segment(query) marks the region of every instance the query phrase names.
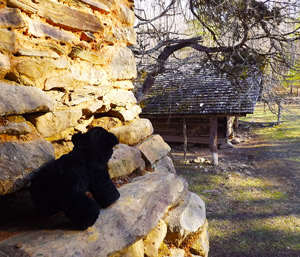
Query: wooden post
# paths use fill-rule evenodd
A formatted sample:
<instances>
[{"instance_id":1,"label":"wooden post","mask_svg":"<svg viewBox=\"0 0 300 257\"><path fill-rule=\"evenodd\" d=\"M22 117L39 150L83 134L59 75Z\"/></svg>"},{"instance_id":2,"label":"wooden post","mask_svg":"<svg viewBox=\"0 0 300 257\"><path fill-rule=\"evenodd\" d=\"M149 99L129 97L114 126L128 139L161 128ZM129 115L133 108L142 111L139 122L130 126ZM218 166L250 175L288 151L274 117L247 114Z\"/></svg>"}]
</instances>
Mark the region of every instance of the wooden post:
<instances>
[{"instance_id":1,"label":"wooden post","mask_svg":"<svg viewBox=\"0 0 300 257\"><path fill-rule=\"evenodd\" d=\"M184 144L184 162L186 162L187 145L187 137L186 124L186 120L184 117L183 122L183 128Z\"/></svg>"},{"instance_id":2,"label":"wooden post","mask_svg":"<svg viewBox=\"0 0 300 257\"><path fill-rule=\"evenodd\" d=\"M218 157L217 140L217 131L218 127L217 116L210 116L210 140L209 138L210 145L210 149L212 156L212 165L214 166L218 166Z\"/></svg>"},{"instance_id":3,"label":"wooden post","mask_svg":"<svg viewBox=\"0 0 300 257\"><path fill-rule=\"evenodd\" d=\"M226 137L225 141L226 139L226 144L230 143L229 142L230 130L230 122L231 124L230 120L230 116L227 116L226 119Z\"/></svg>"},{"instance_id":4,"label":"wooden post","mask_svg":"<svg viewBox=\"0 0 300 257\"><path fill-rule=\"evenodd\" d=\"M239 117L237 116L235 116L235 127L237 130L238 127L238 123L239 125L238 120L239 122Z\"/></svg>"}]
</instances>

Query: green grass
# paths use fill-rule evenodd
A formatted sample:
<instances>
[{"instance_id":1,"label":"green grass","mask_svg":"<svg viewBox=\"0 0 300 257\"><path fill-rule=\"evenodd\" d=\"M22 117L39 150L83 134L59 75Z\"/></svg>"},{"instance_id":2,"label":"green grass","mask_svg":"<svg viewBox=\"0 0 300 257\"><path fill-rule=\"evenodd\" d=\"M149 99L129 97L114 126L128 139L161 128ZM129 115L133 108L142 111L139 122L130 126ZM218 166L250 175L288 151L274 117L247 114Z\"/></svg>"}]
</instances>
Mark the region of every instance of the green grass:
<instances>
[{"instance_id":1,"label":"green grass","mask_svg":"<svg viewBox=\"0 0 300 257\"><path fill-rule=\"evenodd\" d=\"M269 139L289 141L290 140L300 140L300 105L284 105L282 113L282 123L276 126L267 128L259 128L259 134L263 135L265 138ZM264 108L263 104L258 104L255 109L254 114L248 115L245 117L241 118L241 120L251 122L276 122L278 117L266 108Z\"/></svg>"},{"instance_id":2,"label":"green grass","mask_svg":"<svg viewBox=\"0 0 300 257\"><path fill-rule=\"evenodd\" d=\"M208 172L190 165L175 164L177 173L187 179L190 190L200 195L206 204L210 238L210 257L280 257L284 256L291 257L300 257L300 198L298 193L300 189L300 108L293 106L286 106L283 113L282 124L269 128L256 128L252 131L258 135L250 146L251 150L250 154L255 158L247 163L252 175L248 175L233 168L225 172L208 165L205 167ZM263 109L263 105L258 105L254 114L242 119L246 121L263 122L272 122L277 121L277 117L270 112ZM248 150L245 150L246 155Z\"/></svg>"}]
</instances>

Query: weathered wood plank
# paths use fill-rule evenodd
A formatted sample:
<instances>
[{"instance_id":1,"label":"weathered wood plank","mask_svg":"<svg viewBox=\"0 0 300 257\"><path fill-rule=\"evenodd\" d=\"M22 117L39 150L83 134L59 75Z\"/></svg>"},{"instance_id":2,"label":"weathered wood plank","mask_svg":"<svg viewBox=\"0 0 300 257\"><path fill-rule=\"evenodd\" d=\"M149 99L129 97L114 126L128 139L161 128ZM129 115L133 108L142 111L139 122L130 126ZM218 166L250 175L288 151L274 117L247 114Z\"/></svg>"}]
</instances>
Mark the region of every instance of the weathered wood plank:
<instances>
[{"instance_id":1,"label":"weathered wood plank","mask_svg":"<svg viewBox=\"0 0 300 257\"><path fill-rule=\"evenodd\" d=\"M218 155L217 142L218 136L217 129L218 125L217 116L211 116L210 119L210 140L209 138L210 144L210 149L212 156L212 165L214 166L218 166Z\"/></svg>"}]
</instances>

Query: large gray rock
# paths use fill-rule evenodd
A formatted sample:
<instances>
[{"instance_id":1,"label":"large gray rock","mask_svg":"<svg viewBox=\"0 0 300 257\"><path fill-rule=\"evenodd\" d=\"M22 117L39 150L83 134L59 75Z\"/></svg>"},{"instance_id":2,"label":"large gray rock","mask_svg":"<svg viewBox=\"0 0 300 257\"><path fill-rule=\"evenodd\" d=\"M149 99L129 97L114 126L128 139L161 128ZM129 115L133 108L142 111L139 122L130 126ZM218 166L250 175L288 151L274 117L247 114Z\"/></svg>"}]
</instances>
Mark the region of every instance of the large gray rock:
<instances>
[{"instance_id":1,"label":"large gray rock","mask_svg":"<svg viewBox=\"0 0 300 257\"><path fill-rule=\"evenodd\" d=\"M162 170L166 172L170 172L171 173L176 174L176 170L173 163L172 159L168 156L163 157L161 160L160 160L155 163L153 167L155 171L156 170Z\"/></svg>"},{"instance_id":2,"label":"large gray rock","mask_svg":"<svg viewBox=\"0 0 300 257\"><path fill-rule=\"evenodd\" d=\"M136 119L131 123L125 126L110 129L110 132L114 134L118 138L119 142L119 143L123 143L129 145L134 145L138 143L153 133L153 127L151 123L148 119Z\"/></svg>"},{"instance_id":3,"label":"large gray rock","mask_svg":"<svg viewBox=\"0 0 300 257\"><path fill-rule=\"evenodd\" d=\"M53 110L55 106L55 102L40 89L32 87L27 87L19 85L9 83L2 81L0 84L0 116L6 116L10 115L30 113L37 112L47 112Z\"/></svg>"},{"instance_id":4,"label":"large gray rock","mask_svg":"<svg viewBox=\"0 0 300 257\"><path fill-rule=\"evenodd\" d=\"M48 141L40 139L27 142L8 142L0 143L0 195L11 193L19 189L21 182L26 176L29 172L34 170L43 164L53 159L54 157L54 148Z\"/></svg>"},{"instance_id":5,"label":"large gray rock","mask_svg":"<svg viewBox=\"0 0 300 257\"><path fill-rule=\"evenodd\" d=\"M168 234L166 239L171 242L178 246L179 246L186 236L192 233L197 231L205 224L206 218L206 214L205 205L203 201L199 196L194 193L189 192L181 203L168 213L165 219L168 226Z\"/></svg>"},{"instance_id":6,"label":"large gray rock","mask_svg":"<svg viewBox=\"0 0 300 257\"><path fill-rule=\"evenodd\" d=\"M35 257L41 256L69 257L74 256L91 257L89 256L105 257L122 250L148 234L152 229L156 227L159 221L170 208L178 203L183 198L186 193L187 185L184 181L173 174L161 172L154 172L137 178L132 182L123 186L119 189L121 196L119 200L107 209L101 210L100 215L94 226L82 232L78 231L53 230L33 231L29 232L13 237L1 242L0 245L14 245L19 244L22 250Z\"/></svg>"},{"instance_id":7,"label":"large gray rock","mask_svg":"<svg viewBox=\"0 0 300 257\"><path fill-rule=\"evenodd\" d=\"M135 170L142 166L143 168L145 165L143 159L141 158L141 154L139 150L137 148L128 146L124 144L118 144L114 149L114 150L113 154L108 163L108 167L110 176L111 178L128 175L132 173Z\"/></svg>"},{"instance_id":8,"label":"large gray rock","mask_svg":"<svg viewBox=\"0 0 300 257\"><path fill-rule=\"evenodd\" d=\"M168 154L171 149L169 145L166 143L164 141L160 135L154 135L147 139L139 145L139 150L141 151L143 155L150 164L153 165L156 161L161 159Z\"/></svg>"}]
</instances>

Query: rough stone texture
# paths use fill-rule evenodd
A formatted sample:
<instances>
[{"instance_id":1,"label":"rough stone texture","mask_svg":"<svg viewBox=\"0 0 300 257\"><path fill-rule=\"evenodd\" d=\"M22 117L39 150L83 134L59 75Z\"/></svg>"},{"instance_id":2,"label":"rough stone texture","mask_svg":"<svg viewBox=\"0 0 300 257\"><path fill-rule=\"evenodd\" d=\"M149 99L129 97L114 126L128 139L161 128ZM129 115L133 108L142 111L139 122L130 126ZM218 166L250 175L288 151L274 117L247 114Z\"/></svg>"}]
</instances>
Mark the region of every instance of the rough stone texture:
<instances>
[{"instance_id":1,"label":"rough stone texture","mask_svg":"<svg viewBox=\"0 0 300 257\"><path fill-rule=\"evenodd\" d=\"M170 255L168 256L173 257L185 257L185 251L182 249L181 249L174 248L170 249Z\"/></svg>"},{"instance_id":2,"label":"rough stone texture","mask_svg":"<svg viewBox=\"0 0 300 257\"><path fill-rule=\"evenodd\" d=\"M1 29L0 27L0 50L2 50L14 53L16 50L16 37L14 32L6 29Z\"/></svg>"},{"instance_id":3,"label":"rough stone texture","mask_svg":"<svg viewBox=\"0 0 300 257\"><path fill-rule=\"evenodd\" d=\"M171 173L176 174L176 170L173 163L171 158L168 156L166 156L164 157L160 160L156 162L153 166L153 169L156 170L162 170L166 172L170 172Z\"/></svg>"},{"instance_id":4,"label":"rough stone texture","mask_svg":"<svg viewBox=\"0 0 300 257\"><path fill-rule=\"evenodd\" d=\"M29 23L29 33L37 37L43 37L47 36L57 41L66 43L70 43L75 40L75 36L71 33L52 26L36 21L31 20Z\"/></svg>"},{"instance_id":5,"label":"rough stone texture","mask_svg":"<svg viewBox=\"0 0 300 257\"><path fill-rule=\"evenodd\" d=\"M96 101L92 103L90 103L85 107L83 109L83 114L86 115L95 114L93 113L101 112L103 105L103 101L99 100Z\"/></svg>"},{"instance_id":6,"label":"rough stone texture","mask_svg":"<svg viewBox=\"0 0 300 257\"><path fill-rule=\"evenodd\" d=\"M119 41L128 43L126 44L128 45L132 45L136 44L137 37L135 29L131 27L125 27L120 28L116 27L117 28L113 28L113 37Z\"/></svg>"},{"instance_id":7,"label":"rough stone texture","mask_svg":"<svg viewBox=\"0 0 300 257\"><path fill-rule=\"evenodd\" d=\"M20 181L17 180L18 178L22 180L26 174L35 169L54 158L54 150L52 145L48 141L44 140L34 140L27 142L8 142L0 143L0 195L11 193L19 189L20 185L19 186Z\"/></svg>"},{"instance_id":8,"label":"rough stone texture","mask_svg":"<svg viewBox=\"0 0 300 257\"><path fill-rule=\"evenodd\" d=\"M4 77L7 72L9 71L11 66L10 65L10 61L8 55L3 55L5 54L0 53L0 79Z\"/></svg>"},{"instance_id":9,"label":"rough stone texture","mask_svg":"<svg viewBox=\"0 0 300 257\"><path fill-rule=\"evenodd\" d=\"M142 239L141 239L123 251L122 252L111 255L110 257L144 257L144 243Z\"/></svg>"},{"instance_id":10,"label":"rough stone texture","mask_svg":"<svg viewBox=\"0 0 300 257\"><path fill-rule=\"evenodd\" d=\"M38 8L37 5L28 0L7 0L7 5L10 7L20 8L23 11L27 12L31 14L32 13L36 13Z\"/></svg>"},{"instance_id":11,"label":"rough stone texture","mask_svg":"<svg viewBox=\"0 0 300 257\"><path fill-rule=\"evenodd\" d=\"M102 117L98 118L95 118L91 124L91 127L98 127L98 126L102 127L107 130L111 130L113 128L120 127L124 124L118 118L112 117Z\"/></svg>"},{"instance_id":12,"label":"rough stone texture","mask_svg":"<svg viewBox=\"0 0 300 257\"><path fill-rule=\"evenodd\" d=\"M106 12L110 12L110 8L111 6L108 1L106 4L106 1L96 0L79 0L82 2L90 5L90 6L95 8Z\"/></svg>"},{"instance_id":13,"label":"rough stone texture","mask_svg":"<svg viewBox=\"0 0 300 257\"><path fill-rule=\"evenodd\" d=\"M118 144L114 149L113 155L112 156L108 163L109 173L111 178L128 175L134 171L135 170L142 166L144 166L144 162L142 158L141 159L141 154L139 150L137 148L128 146L123 144Z\"/></svg>"},{"instance_id":14,"label":"rough stone texture","mask_svg":"<svg viewBox=\"0 0 300 257\"><path fill-rule=\"evenodd\" d=\"M134 96L133 92L127 90L119 89L112 89L114 90L110 90L107 94L105 94L103 98L104 104L108 104L109 103L113 106L121 107L125 107L127 109L131 108L135 103L136 105L136 99Z\"/></svg>"},{"instance_id":15,"label":"rough stone texture","mask_svg":"<svg viewBox=\"0 0 300 257\"><path fill-rule=\"evenodd\" d=\"M128 90L132 90L134 89L134 85L133 85L132 81L115 81L114 83L114 87L116 88Z\"/></svg>"},{"instance_id":16,"label":"rough stone texture","mask_svg":"<svg viewBox=\"0 0 300 257\"><path fill-rule=\"evenodd\" d=\"M112 78L118 80L123 80L127 79L129 80L135 78L137 75L136 65L135 60L133 54L130 49L129 49L125 47L119 49L115 52L111 62Z\"/></svg>"},{"instance_id":17,"label":"rough stone texture","mask_svg":"<svg viewBox=\"0 0 300 257\"><path fill-rule=\"evenodd\" d=\"M138 116L142 111L141 107L137 105L135 105L131 107L133 108L128 109L117 107L119 108L114 108L108 113L114 116L119 118L120 120L125 121L131 121L138 117Z\"/></svg>"},{"instance_id":18,"label":"rough stone texture","mask_svg":"<svg viewBox=\"0 0 300 257\"><path fill-rule=\"evenodd\" d=\"M27 49L23 49L19 48L17 51L17 55L24 56L39 57L56 58L56 59L61 57L54 51L50 50L45 50Z\"/></svg>"},{"instance_id":19,"label":"rough stone texture","mask_svg":"<svg viewBox=\"0 0 300 257\"><path fill-rule=\"evenodd\" d=\"M0 116L10 115L21 114L36 112L47 112L53 110L55 105L54 101L50 98L41 90L37 88L31 87L26 87L19 85L15 85L2 81L0 84L0 92L1 90L0 99Z\"/></svg>"},{"instance_id":20,"label":"rough stone texture","mask_svg":"<svg viewBox=\"0 0 300 257\"><path fill-rule=\"evenodd\" d=\"M164 239L167 233L167 227L166 223L162 220L160 220L158 224L147 236L144 241L144 243L145 255L149 257L157 257L158 255L158 250L163 242Z\"/></svg>"},{"instance_id":21,"label":"rough stone texture","mask_svg":"<svg viewBox=\"0 0 300 257\"><path fill-rule=\"evenodd\" d=\"M131 123L125 126L110 129L111 133L115 134L119 141L119 143L123 143L129 145L134 145L138 143L153 133L153 128L151 122L147 119L136 119Z\"/></svg>"},{"instance_id":22,"label":"rough stone texture","mask_svg":"<svg viewBox=\"0 0 300 257\"><path fill-rule=\"evenodd\" d=\"M0 125L0 134L15 135L24 135L33 132L31 127L22 116L9 116L5 118L2 117L1 121L2 125ZM1 142L1 138L0 140Z\"/></svg>"},{"instance_id":23,"label":"rough stone texture","mask_svg":"<svg viewBox=\"0 0 300 257\"><path fill-rule=\"evenodd\" d=\"M49 1L45 0L39 0L40 5L38 9L38 14L43 17L50 20L52 22L57 25L59 25L64 28L77 31L82 30L93 32L100 32L104 29L102 24L99 18L94 15L88 13L84 13L75 9L68 7L64 5Z\"/></svg>"},{"instance_id":24,"label":"rough stone texture","mask_svg":"<svg viewBox=\"0 0 300 257\"><path fill-rule=\"evenodd\" d=\"M120 19L122 22L131 26L133 26L135 21L135 16L134 12L127 7L123 5L120 5Z\"/></svg>"},{"instance_id":25,"label":"rough stone texture","mask_svg":"<svg viewBox=\"0 0 300 257\"><path fill-rule=\"evenodd\" d=\"M77 48L73 48L73 49L69 56L73 58L79 58L83 60L87 61L94 64L102 65L106 63L107 62L107 58L105 56L101 56L93 52L76 47Z\"/></svg>"},{"instance_id":26,"label":"rough stone texture","mask_svg":"<svg viewBox=\"0 0 300 257\"><path fill-rule=\"evenodd\" d=\"M206 218L206 214L205 205L202 199L197 195L193 193L189 192L181 203L168 213L165 220L168 225L168 235L166 240L175 243L178 247L186 236L192 233L197 231L204 225Z\"/></svg>"},{"instance_id":27,"label":"rough stone texture","mask_svg":"<svg viewBox=\"0 0 300 257\"><path fill-rule=\"evenodd\" d=\"M201 229L201 233L198 235L198 239L194 242L190 248L190 251L192 254L199 255L202 257L208 257L209 249L209 241L208 226L208 222L206 221L204 225Z\"/></svg>"},{"instance_id":28,"label":"rough stone texture","mask_svg":"<svg viewBox=\"0 0 300 257\"><path fill-rule=\"evenodd\" d=\"M16 60L17 63L14 68L9 75L8 79L14 80L25 85L29 86L38 87L43 89L44 87L45 80L49 77L59 68L56 62L48 58L46 59L41 59L39 58L35 59L23 57L18 57Z\"/></svg>"},{"instance_id":29,"label":"rough stone texture","mask_svg":"<svg viewBox=\"0 0 300 257\"><path fill-rule=\"evenodd\" d=\"M159 160L168 154L171 149L169 145L166 143L164 141L160 135L154 135L149 138L141 143L138 148L149 163L152 165L158 160Z\"/></svg>"},{"instance_id":30,"label":"rough stone texture","mask_svg":"<svg viewBox=\"0 0 300 257\"><path fill-rule=\"evenodd\" d=\"M17 28L24 27L25 25L23 18L22 18L20 10L12 8L2 8L4 9L0 9L0 28Z\"/></svg>"},{"instance_id":31,"label":"rough stone texture","mask_svg":"<svg viewBox=\"0 0 300 257\"><path fill-rule=\"evenodd\" d=\"M99 68L96 68L91 64L87 62L81 61L83 62L73 64L71 67L71 72L74 78L79 81L86 82L92 85L96 85L99 84L104 83L107 79L106 75L103 69Z\"/></svg>"},{"instance_id":32,"label":"rough stone texture","mask_svg":"<svg viewBox=\"0 0 300 257\"><path fill-rule=\"evenodd\" d=\"M71 109L72 110L67 110L51 112L47 113L43 115L32 115L28 117L29 119L36 128L41 135L46 138L53 136L63 131L68 128L70 128L77 125L79 120L82 115L82 111L81 110Z\"/></svg>"},{"instance_id":33,"label":"rough stone texture","mask_svg":"<svg viewBox=\"0 0 300 257\"><path fill-rule=\"evenodd\" d=\"M46 79L44 87L45 90L50 90L54 88L71 88L76 85L76 82L74 77L68 72L60 72L62 73L58 73L58 75L51 76L50 78Z\"/></svg>"},{"instance_id":34,"label":"rough stone texture","mask_svg":"<svg viewBox=\"0 0 300 257\"><path fill-rule=\"evenodd\" d=\"M100 257L109 256L128 247L141 238L148 234L158 223L169 208L177 204L185 195L187 188L187 183L170 173L158 172L145 175L137 178L132 182L123 186L119 189L121 196L119 200L107 209L101 210L100 215L94 226L83 232L75 231L56 230L30 231L18 236L13 237L1 242L0 245L11 245L20 244L20 249L34 256L51 256L62 257L81 256L83 257L96 256Z\"/></svg>"}]
</instances>

